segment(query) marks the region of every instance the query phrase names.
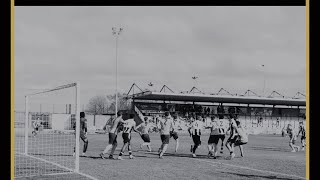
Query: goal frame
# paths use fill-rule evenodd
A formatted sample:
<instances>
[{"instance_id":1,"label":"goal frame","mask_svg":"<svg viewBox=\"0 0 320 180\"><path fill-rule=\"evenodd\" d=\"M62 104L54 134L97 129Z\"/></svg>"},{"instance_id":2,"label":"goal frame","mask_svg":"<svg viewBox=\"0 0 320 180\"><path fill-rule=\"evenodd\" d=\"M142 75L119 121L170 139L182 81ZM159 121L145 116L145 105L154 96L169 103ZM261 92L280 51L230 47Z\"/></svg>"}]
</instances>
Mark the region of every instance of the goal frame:
<instances>
[{"instance_id":1,"label":"goal frame","mask_svg":"<svg viewBox=\"0 0 320 180\"><path fill-rule=\"evenodd\" d=\"M76 103L75 101L76 106L75 113L76 123L75 132L76 130L75 147L75 164L74 169L72 169L75 173L81 173L79 172L79 168L80 142L80 83L78 82L74 82L76 83L71 83L66 85L58 86L58 87L39 92L31 94L25 95L25 119L24 148L24 155L29 156L28 153L28 142L29 134L28 136L30 124L29 123L29 99L33 96L53 91L58 90L75 87L76 99ZM69 170L71 169L66 167L62 166L59 166Z\"/></svg>"}]
</instances>

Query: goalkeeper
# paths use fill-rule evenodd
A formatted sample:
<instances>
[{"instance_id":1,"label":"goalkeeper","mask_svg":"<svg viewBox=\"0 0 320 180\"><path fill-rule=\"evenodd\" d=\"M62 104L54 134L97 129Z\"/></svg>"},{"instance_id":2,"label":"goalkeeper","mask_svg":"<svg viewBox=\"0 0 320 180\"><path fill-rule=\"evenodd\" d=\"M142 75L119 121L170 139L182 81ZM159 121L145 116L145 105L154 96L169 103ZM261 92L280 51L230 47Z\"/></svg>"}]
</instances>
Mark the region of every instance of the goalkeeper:
<instances>
[{"instance_id":1,"label":"goalkeeper","mask_svg":"<svg viewBox=\"0 0 320 180\"><path fill-rule=\"evenodd\" d=\"M80 112L80 137L81 139L84 143L83 151L82 156L85 156L85 154L87 150L88 146L87 129L87 119L85 118L85 114L84 112ZM74 129L76 130L76 122L74 125ZM74 149L74 156L75 154L75 147Z\"/></svg>"}]
</instances>

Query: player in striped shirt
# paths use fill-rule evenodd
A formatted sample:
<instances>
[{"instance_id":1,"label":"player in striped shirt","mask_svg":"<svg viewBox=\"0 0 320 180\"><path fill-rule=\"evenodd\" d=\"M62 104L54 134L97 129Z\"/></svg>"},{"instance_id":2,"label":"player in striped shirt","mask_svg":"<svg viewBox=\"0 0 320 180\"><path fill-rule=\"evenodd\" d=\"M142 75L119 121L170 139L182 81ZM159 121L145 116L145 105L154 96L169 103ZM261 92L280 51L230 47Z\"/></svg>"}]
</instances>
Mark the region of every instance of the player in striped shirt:
<instances>
[{"instance_id":1,"label":"player in striped shirt","mask_svg":"<svg viewBox=\"0 0 320 180\"><path fill-rule=\"evenodd\" d=\"M163 156L167 149L169 143L170 135L170 131L172 131L173 127L173 120L169 113L170 112L165 112L165 117L161 118L157 118L157 124L160 130L160 135L162 143L161 147L159 149L159 158L163 158Z\"/></svg>"},{"instance_id":2,"label":"player in striped shirt","mask_svg":"<svg viewBox=\"0 0 320 180\"><path fill-rule=\"evenodd\" d=\"M148 118L146 116L144 119L144 122L140 124L140 125L136 127L138 129L141 125L141 133L139 133L141 137L144 142L140 145L141 150L143 148L141 147L145 145L149 148L148 149L150 153L152 151L151 147L151 143L149 135L149 130L154 127L156 127L156 126L149 122Z\"/></svg>"},{"instance_id":3,"label":"player in striped shirt","mask_svg":"<svg viewBox=\"0 0 320 180\"><path fill-rule=\"evenodd\" d=\"M192 156L193 157L195 158L196 157L195 152L197 148L198 148L201 143L201 139L200 139L202 128L203 130L204 125L202 121L201 120L201 116L197 116L195 121L191 123L191 127L188 128L188 131L193 140L194 144L195 145L191 145L191 147L190 151L193 153Z\"/></svg>"},{"instance_id":4,"label":"player in striped shirt","mask_svg":"<svg viewBox=\"0 0 320 180\"><path fill-rule=\"evenodd\" d=\"M306 137L306 132L305 127L302 121L300 122L299 123L299 131L297 135L298 137L301 132L301 137L302 149L300 150L304 151L305 150L306 142L305 143Z\"/></svg>"},{"instance_id":5,"label":"player in striped shirt","mask_svg":"<svg viewBox=\"0 0 320 180\"><path fill-rule=\"evenodd\" d=\"M112 148L111 152L109 156L109 159L114 159L113 156L115 150L117 146L117 136L120 131L122 126L121 125L124 121L122 118L122 114L123 113L119 112L117 114L118 117L112 120L111 121L111 126L109 129L109 140L108 144L104 150L104 151L100 153L100 157L103 159L105 159L104 154L108 153L108 151ZM107 122L103 129L106 130L108 127L108 122Z\"/></svg>"},{"instance_id":6,"label":"player in striped shirt","mask_svg":"<svg viewBox=\"0 0 320 180\"><path fill-rule=\"evenodd\" d=\"M131 142L131 132L132 130L139 133L140 134L136 128L136 122L134 120L134 114L130 114L128 119L123 122L123 134L122 132L123 141L124 143L122 148L121 149L120 153L118 157L119 160L123 160L121 156L124 154L124 150L128 145L129 157L131 159L133 159L134 158L132 154L130 140Z\"/></svg>"}]
</instances>

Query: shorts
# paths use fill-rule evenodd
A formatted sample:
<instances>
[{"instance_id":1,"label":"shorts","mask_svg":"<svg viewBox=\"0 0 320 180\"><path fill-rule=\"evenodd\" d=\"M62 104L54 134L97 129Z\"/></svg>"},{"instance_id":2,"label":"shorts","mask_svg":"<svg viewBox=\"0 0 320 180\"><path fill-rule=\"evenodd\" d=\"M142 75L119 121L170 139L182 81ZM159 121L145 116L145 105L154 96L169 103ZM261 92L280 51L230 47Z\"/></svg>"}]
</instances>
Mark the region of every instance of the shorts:
<instances>
[{"instance_id":1,"label":"shorts","mask_svg":"<svg viewBox=\"0 0 320 180\"><path fill-rule=\"evenodd\" d=\"M210 135L208 142L208 144L218 144L219 139L219 135Z\"/></svg>"},{"instance_id":2,"label":"shorts","mask_svg":"<svg viewBox=\"0 0 320 180\"><path fill-rule=\"evenodd\" d=\"M114 133L109 133L109 144L114 144L112 145L117 144L117 135Z\"/></svg>"},{"instance_id":3,"label":"shorts","mask_svg":"<svg viewBox=\"0 0 320 180\"><path fill-rule=\"evenodd\" d=\"M177 132L174 131L170 133L170 138L173 137L176 141L178 139L178 135Z\"/></svg>"},{"instance_id":4,"label":"shorts","mask_svg":"<svg viewBox=\"0 0 320 180\"><path fill-rule=\"evenodd\" d=\"M200 136L198 135L192 135L192 138L195 145L197 146L201 144Z\"/></svg>"},{"instance_id":5,"label":"shorts","mask_svg":"<svg viewBox=\"0 0 320 180\"><path fill-rule=\"evenodd\" d=\"M220 134L219 136L219 140L220 138L222 142L223 142L225 138L225 134Z\"/></svg>"},{"instance_id":6,"label":"shorts","mask_svg":"<svg viewBox=\"0 0 320 180\"><path fill-rule=\"evenodd\" d=\"M81 137L82 141L86 142L84 141L87 141L87 134L86 136L85 132L80 131L80 139Z\"/></svg>"},{"instance_id":7,"label":"shorts","mask_svg":"<svg viewBox=\"0 0 320 180\"><path fill-rule=\"evenodd\" d=\"M237 146L247 144L247 142L243 142L239 139L235 141L235 146Z\"/></svg>"},{"instance_id":8,"label":"shorts","mask_svg":"<svg viewBox=\"0 0 320 180\"><path fill-rule=\"evenodd\" d=\"M161 136L161 140L163 144L169 144L170 135L161 135L160 138Z\"/></svg>"},{"instance_id":9,"label":"shorts","mask_svg":"<svg viewBox=\"0 0 320 180\"><path fill-rule=\"evenodd\" d=\"M231 138L231 136L230 136L227 141L227 143L235 143L238 137L238 136L233 137L235 138Z\"/></svg>"},{"instance_id":10,"label":"shorts","mask_svg":"<svg viewBox=\"0 0 320 180\"><path fill-rule=\"evenodd\" d=\"M141 137L142 138L144 142L149 143L150 143L150 139L149 134L142 134Z\"/></svg>"},{"instance_id":11,"label":"shorts","mask_svg":"<svg viewBox=\"0 0 320 180\"><path fill-rule=\"evenodd\" d=\"M131 138L131 134L129 133L122 133L123 141L125 143L130 143Z\"/></svg>"},{"instance_id":12,"label":"shorts","mask_svg":"<svg viewBox=\"0 0 320 180\"><path fill-rule=\"evenodd\" d=\"M292 139L294 140L290 140L289 143L295 144L296 140L297 139Z\"/></svg>"}]
</instances>

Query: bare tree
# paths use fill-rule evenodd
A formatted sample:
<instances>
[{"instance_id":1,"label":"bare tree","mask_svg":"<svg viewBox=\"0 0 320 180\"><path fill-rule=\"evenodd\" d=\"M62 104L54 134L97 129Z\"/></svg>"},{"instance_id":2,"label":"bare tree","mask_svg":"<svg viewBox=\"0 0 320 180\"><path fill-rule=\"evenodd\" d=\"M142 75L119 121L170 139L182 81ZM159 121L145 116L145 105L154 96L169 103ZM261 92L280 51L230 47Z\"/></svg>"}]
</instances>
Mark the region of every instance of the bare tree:
<instances>
[{"instance_id":1,"label":"bare tree","mask_svg":"<svg viewBox=\"0 0 320 180\"><path fill-rule=\"evenodd\" d=\"M92 113L94 116L94 120L93 124L95 125L95 116L98 115L105 113L106 113L107 109L108 109L108 105L107 98L105 96L101 95L99 95L92 97L89 101L86 111L89 113Z\"/></svg>"},{"instance_id":2,"label":"bare tree","mask_svg":"<svg viewBox=\"0 0 320 180\"><path fill-rule=\"evenodd\" d=\"M118 93L118 110L129 110L131 105L131 101L130 103L126 98L126 96L127 95L123 94ZM108 111L113 112L115 111L115 94L113 95L108 95L107 98L110 105L108 109Z\"/></svg>"},{"instance_id":3,"label":"bare tree","mask_svg":"<svg viewBox=\"0 0 320 180\"><path fill-rule=\"evenodd\" d=\"M102 95L98 95L96 96L95 96L90 99L88 104L87 107L86 111L95 115L97 115L102 114L106 112L108 103L106 97Z\"/></svg>"}]
</instances>

